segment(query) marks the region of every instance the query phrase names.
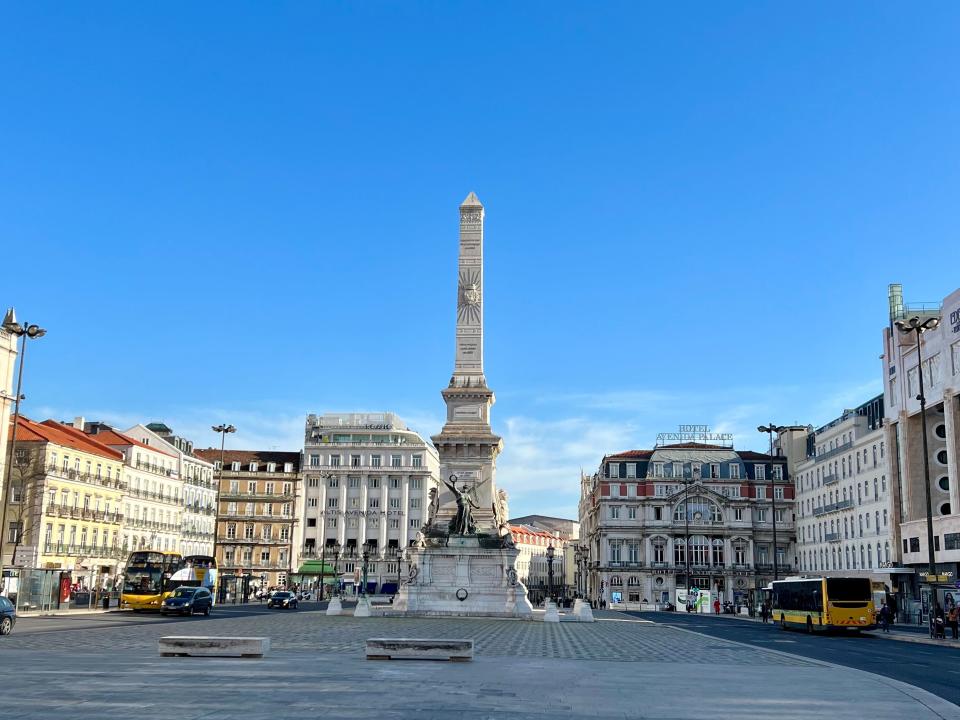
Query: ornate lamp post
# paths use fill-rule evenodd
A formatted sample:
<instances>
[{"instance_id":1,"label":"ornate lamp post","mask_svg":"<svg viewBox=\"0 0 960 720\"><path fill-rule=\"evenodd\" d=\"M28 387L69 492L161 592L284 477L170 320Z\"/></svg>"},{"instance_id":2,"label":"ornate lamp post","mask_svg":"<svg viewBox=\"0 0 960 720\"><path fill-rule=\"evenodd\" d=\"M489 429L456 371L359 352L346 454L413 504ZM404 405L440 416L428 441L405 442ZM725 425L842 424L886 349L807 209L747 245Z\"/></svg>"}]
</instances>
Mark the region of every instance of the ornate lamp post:
<instances>
[{"instance_id":1,"label":"ornate lamp post","mask_svg":"<svg viewBox=\"0 0 960 720\"><path fill-rule=\"evenodd\" d=\"M555 557L555 547L551 544L546 551L548 570L548 579L547 602L553 602L553 564Z\"/></svg>"},{"instance_id":2,"label":"ornate lamp post","mask_svg":"<svg viewBox=\"0 0 960 720\"><path fill-rule=\"evenodd\" d=\"M365 542L362 546L361 550L362 556L362 586L360 595L365 598L367 593L367 577L369 557L372 550L371 544L369 542Z\"/></svg>"},{"instance_id":3,"label":"ornate lamp post","mask_svg":"<svg viewBox=\"0 0 960 720\"><path fill-rule=\"evenodd\" d=\"M35 324L17 322L14 308L9 308L5 316L2 325L2 329L20 338L20 353L17 386L14 401L14 409L13 424L6 462L4 482L0 498L2 505L0 512L0 571L2 571L4 541L7 533L6 522L6 513L11 487L11 473L16 442L22 392L22 385L25 353L28 339L38 339L46 334L46 330ZM19 541L23 526L18 526L17 540ZM0 432L6 432L6 428L0 428Z\"/></svg>"},{"instance_id":4,"label":"ornate lamp post","mask_svg":"<svg viewBox=\"0 0 960 720\"><path fill-rule=\"evenodd\" d=\"M772 461L773 461L773 436L786 430L786 426L777 426L771 423L767 426L758 426L758 431L762 433L767 433L769 437L769 443L771 463L771 476L770 480L771 488L771 500L773 548L773 567L774 581L778 580L779 567L778 562L776 503L775 497L776 493L775 480Z\"/></svg>"},{"instance_id":5,"label":"ornate lamp post","mask_svg":"<svg viewBox=\"0 0 960 720\"><path fill-rule=\"evenodd\" d=\"M217 559L218 531L218 519L220 512L219 500L224 468L225 446L225 438L226 434L233 433L237 430L235 426L226 424L211 426L213 431L221 434L221 446L219 470L215 496L215 529L213 542L212 555L219 565L219 559ZM225 591L224 587L221 592Z\"/></svg>"},{"instance_id":6,"label":"ornate lamp post","mask_svg":"<svg viewBox=\"0 0 960 720\"><path fill-rule=\"evenodd\" d=\"M399 592L400 585L401 581L401 565L403 560L404 554L404 548L400 547L397 547L395 553L397 564L397 581L396 588L394 594L394 598Z\"/></svg>"},{"instance_id":7,"label":"ornate lamp post","mask_svg":"<svg viewBox=\"0 0 960 720\"><path fill-rule=\"evenodd\" d=\"M922 367L923 361L921 350L922 335L925 331L935 329L940 323L940 317L932 317L922 322L919 316L915 316L907 320L899 320L894 323L903 334L916 333L919 387L919 393L916 398L920 404L920 411L922 431L922 438L927 535L928 563L928 574L931 583L936 573L934 546L934 536L930 484L927 429L925 408L926 404ZM936 598L934 598L934 607L936 607Z\"/></svg>"},{"instance_id":8,"label":"ornate lamp post","mask_svg":"<svg viewBox=\"0 0 960 720\"><path fill-rule=\"evenodd\" d=\"M341 550L341 544L335 540L329 546L330 551L334 562L334 577L336 583L332 592L331 597L340 597L339 559Z\"/></svg>"}]
</instances>

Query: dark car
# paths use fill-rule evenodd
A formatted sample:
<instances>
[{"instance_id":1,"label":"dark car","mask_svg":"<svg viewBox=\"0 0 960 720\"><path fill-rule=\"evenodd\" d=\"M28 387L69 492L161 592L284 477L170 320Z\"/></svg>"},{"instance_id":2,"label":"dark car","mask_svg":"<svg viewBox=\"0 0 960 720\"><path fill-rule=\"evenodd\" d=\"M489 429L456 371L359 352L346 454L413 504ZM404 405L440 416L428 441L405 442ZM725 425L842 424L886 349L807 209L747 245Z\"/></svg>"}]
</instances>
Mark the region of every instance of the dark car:
<instances>
[{"instance_id":1,"label":"dark car","mask_svg":"<svg viewBox=\"0 0 960 720\"><path fill-rule=\"evenodd\" d=\"M15 607L11 601L5 597L0 596L0 635L9 635L12 631L16 621L17 616Z\"/></svg>"},{"instance_id":2,"label":"dark car","mask_svg":"<svg viewBox=\"0 0 960 720\"><path fill-rule=\"evenodd\" d=\"M164 600L161 607L161 614L176 613L184 615L191 615L195 613L202 613L209 616L212 610L213 600L212 594L207 589L198 587L178 587L172 595Z\"/></svg>"},{"instance_id":3,"label":"dark car","mask_svg":"<svg viewBox=\"0 0 960 720\"><path fill-rule=\"evenodd\" d=\"M297 609L298 604L297 599L293 592L286 591L277 591L271 595L267 603L267 608Z\"/></svg>"}]
</instances>

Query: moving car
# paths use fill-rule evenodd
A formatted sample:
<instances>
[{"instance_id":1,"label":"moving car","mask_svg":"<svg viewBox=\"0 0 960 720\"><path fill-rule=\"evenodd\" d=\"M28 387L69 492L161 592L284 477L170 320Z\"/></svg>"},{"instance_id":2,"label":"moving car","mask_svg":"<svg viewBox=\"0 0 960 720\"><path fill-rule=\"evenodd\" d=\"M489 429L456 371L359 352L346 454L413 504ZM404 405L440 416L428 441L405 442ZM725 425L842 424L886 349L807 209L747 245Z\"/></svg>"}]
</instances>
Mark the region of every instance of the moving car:
<instances>
[{"instance_id":1,"label":"moving car","mask_svg":"<svg viewBox=\"0 0 960 720\"><path fill-rule=\"evenodd\" d=\"M163 600L161 607L161 614L175 613L190 615L200 612L209 617L213 603L213 596L207 588L182 586L173 591L172 595Z\"/></svg>"},{"instance_id":2,"label":"moving car","mask_svg":"<svg viewBox=\"0 0 960 720\"><path fill-rule=\"evenodd\" d=\"M296 609L298 605L296 597L293 592L285 591L277 591L271 595L267 603L268 608Z\"/></svg>"},{"instance_id":3,"label":"moving car","mask_svg":"<svg viewBox=\"0 0 960 720\"><path fill-rule=\"evenodd\" d=\"M5 597L0 596L0 635L9 635L12 631L16 621L16 609L12 602Z\"/></svg>"}]
</instances>

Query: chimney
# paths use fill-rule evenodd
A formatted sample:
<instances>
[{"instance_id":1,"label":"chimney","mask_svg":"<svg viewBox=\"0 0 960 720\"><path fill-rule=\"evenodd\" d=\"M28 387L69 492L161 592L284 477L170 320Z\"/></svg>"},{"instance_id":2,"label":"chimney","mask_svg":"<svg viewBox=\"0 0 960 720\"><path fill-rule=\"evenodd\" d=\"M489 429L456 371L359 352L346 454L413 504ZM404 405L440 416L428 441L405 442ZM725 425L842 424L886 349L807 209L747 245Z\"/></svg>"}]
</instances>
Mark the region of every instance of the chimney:
<instances>
[{"instance_id":1,"label":"chimney","mask_svg":"<svg viewBox=\"0 0 960 720\"><path fill-rule=\"evenodd\" d=\"M84 431L85 425L85 418L82 416L76 416L73 421L73 427L81 431Z\"/></svg>"}]
</instances>

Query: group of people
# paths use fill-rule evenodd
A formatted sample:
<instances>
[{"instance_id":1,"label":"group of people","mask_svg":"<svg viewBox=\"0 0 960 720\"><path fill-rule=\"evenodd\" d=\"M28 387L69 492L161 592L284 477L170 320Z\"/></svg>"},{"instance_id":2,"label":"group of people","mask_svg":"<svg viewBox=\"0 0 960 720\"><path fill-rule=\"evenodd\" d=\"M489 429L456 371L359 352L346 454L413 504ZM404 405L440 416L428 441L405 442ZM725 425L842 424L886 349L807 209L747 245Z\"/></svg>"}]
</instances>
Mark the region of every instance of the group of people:
<instances>
[{"instance_id":1,"label":"group of people","mask_svg":"<svg viewBox=\"0 0 960 720\"><path fill-rule=\"evenodd\" d=\"M952 639L956 640L960 638L960 608L956 603L953 603L946 609L938 604L934 608L931 618L931 636L935 638L945 638L946 634L946 628L950 628Z\"/></svg>"}]
</instances>

